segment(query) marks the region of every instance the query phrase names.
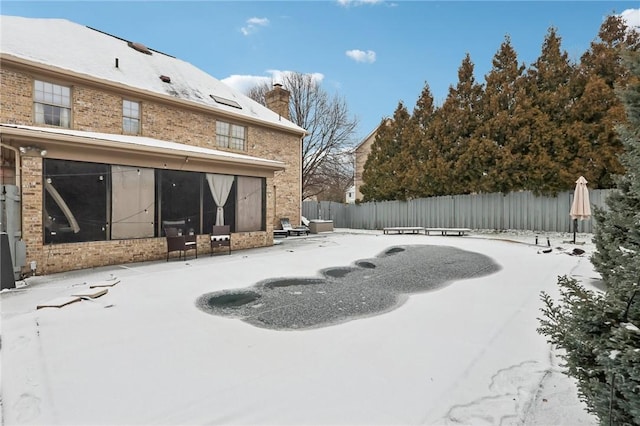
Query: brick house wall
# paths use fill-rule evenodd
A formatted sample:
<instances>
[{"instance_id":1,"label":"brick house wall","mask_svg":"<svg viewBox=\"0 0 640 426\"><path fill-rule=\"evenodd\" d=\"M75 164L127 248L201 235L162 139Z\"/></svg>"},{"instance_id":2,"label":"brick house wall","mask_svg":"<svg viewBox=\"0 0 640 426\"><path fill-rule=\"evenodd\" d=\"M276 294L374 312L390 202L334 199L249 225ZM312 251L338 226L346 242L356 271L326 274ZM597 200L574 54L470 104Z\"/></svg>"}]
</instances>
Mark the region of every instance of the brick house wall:
<instances>
[{"instance_id":1,"label":"brick house wall","mask_svg":"<svg viewBox=\"0 0 640 426\"><path fill-rule=\"evenodd\" d=\"M72 87L72 108L71 129L76 130L117 134L122 134L122 99L141 101L141 135L210 149L225 150L216 146L216 116L202 108L184 108L163 99L155 100L152 94L144 98L130 97L109 88L101 88L93 82L83 84L75 79L68 81L61 77L54 79L21 69L11 69L4 65L0 70L0 123L46 127L34 123L33 90L34 78ZM165 238L152 238L43 245L43 161L41 157L25 155L21 158L22 216L22 231L27 250L27 263L34 259L38 264L38 273L51 273L114 264L161 259L167 255ZM267 178L266 205L266 231L233 234L232 250L273 245L273 227L279 227L280 217L289 217L293 223L300 223L301 135L228 117L221 117L223 121L246 126L246 155L285 162L286 170L275 173L274 178ZM209 253L208 235L199 235L198 240L199 253Z\"/></svg>"},{"instance_id":2,"label":"brick house wall","mask_svg":"<svg viewBox=\"0 0 640 426\"><path fill-rule=\"evenodd\" d=\"M0 116L1 122L11 124L33 124L33 77L27 74L6 69L3 66L0 70Z\"/></svg>"}]
</instances>

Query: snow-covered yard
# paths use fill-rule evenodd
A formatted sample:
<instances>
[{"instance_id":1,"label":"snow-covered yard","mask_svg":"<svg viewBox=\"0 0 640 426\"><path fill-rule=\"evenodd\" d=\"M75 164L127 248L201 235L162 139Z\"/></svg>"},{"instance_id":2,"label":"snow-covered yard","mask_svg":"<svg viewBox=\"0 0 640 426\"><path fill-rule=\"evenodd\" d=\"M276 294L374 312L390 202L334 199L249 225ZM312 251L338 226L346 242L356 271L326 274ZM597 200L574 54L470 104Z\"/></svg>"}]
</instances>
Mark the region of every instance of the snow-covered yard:
<instances>
[{"instance_id":1,"label":"snow-covered yard","mask_svg":"<svg viewBox=\"0 0 640 426\"><path fill-rule=\"evenodd\" d=\"M574 383L559 372L558 362L544 337L537 334L541 290L557 296L557 275L572 275L590 287L598 281L588 256L592 252L591 235L578 234L579 245L568 244L571 234L539 234L539 245L534 245L536 234L529 232L477 232L465 237L410 235L384 235L380 232L338 229L333 233L283 239L274 247L233 252L230 256L223 255L120 266L29 278L18 289L2 291L2 411L5 424L112 425L151 424L175 425L216 424L287 425L412 425L416 424L455 425L597 425L578 400ZM381 313L303 330L281 330L258 327L237 318L207 314L196 306L196 300L205 293L247 288L267 279L294 277L316 277L324 268L353 266L358 260L373 258L393 246L440 245L483 254L499 265L497 273L453 282L434 290L410 295L400 305ZM100 298L73 303L62 308L35 309L38 304L86 289L88 285L114 277L121 281ZM587 252L582 256L569 255L575 246ZM548 236L553 251L545 254Z\"/></svg>"}]
</instances>

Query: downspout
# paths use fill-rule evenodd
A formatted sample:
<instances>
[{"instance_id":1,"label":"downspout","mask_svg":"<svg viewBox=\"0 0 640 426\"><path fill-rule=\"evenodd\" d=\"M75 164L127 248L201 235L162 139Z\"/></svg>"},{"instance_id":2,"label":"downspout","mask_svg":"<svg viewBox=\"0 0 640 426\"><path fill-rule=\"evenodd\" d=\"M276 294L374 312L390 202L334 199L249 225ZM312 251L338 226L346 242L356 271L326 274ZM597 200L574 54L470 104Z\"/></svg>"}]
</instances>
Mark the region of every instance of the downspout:
<instances>
[{"instance_id":1,"label":"downspout","mask_svg":"<svg viewBox=\"0 0 640 426\"><path fill-rule=\"evenodd\" d=\"M299 181L299 192L300 196L299 209L299 220L302 224L302 205L304 200L303 197L303 170L304 166L303 149L303 145L304 135L300 138L299 151L300 166Z\"/></svg>"}]
</instances>

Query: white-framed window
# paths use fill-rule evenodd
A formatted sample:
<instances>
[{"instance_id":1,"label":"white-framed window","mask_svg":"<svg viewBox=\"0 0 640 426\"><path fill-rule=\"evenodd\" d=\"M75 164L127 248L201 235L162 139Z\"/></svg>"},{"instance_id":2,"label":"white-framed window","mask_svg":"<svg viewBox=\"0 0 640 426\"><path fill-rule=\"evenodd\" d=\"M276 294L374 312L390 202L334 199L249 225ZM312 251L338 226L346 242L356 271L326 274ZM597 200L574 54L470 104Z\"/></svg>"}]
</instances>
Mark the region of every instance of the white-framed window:
<instances>
[{"instance_id":1,"label":"white-framed window","mask_svg":"<svg viewBox=\"0 0 640 426\"><path fill-rule=\"evenodd\" d=\"M35 122L38 124L43 124L69 128L70 127L71 107L71 91L70 87L63 86L38 80L34 80L34 100Z\"/></svg>"},{"instance_id":2,"label":"white-framed window","mask_svg":"<svg viewBox=\"0 0 640 426\"><path fill-rule=\"evenodd\" d=\"M129 134L136 135L140 134L140 103L138 102L123 99L122 116L123 114L123 134Z\"/></svg>"},{"instance_id":3,"label":"white-framed window","mask_svg":"<svg viewBox=\"0 0 640 426\"><path fill-rule=\"evenodd\" d=\"M245 146L246 134L245 127L221 121L216 121L216 139L218 147L228 148L238 150L245 150Z\"/></svg>"}]
</instances>

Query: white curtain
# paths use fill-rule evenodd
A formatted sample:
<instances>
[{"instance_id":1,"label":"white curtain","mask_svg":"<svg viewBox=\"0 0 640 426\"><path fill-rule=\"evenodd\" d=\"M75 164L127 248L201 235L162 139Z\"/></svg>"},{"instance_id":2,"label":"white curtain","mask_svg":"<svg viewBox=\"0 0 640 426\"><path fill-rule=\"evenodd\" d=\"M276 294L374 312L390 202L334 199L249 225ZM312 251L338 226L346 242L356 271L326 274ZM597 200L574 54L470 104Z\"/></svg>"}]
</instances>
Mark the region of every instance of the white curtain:
<instances>
[{"instance_id":1,"label":"white curtain","mask_svg":"<svg viewBox=\"0 0 640 426\"><path fill-rule=\"evenodd\" d=\"M35 105L35 111L36 123L41 124L45 124L44 112L44 108L43 104L36 102Z\"/></svg>"},{"instance_id":2,"label":"white curtain","mask_svg":"<svg viewBox=\"0 0 640 426\"><path fill-rule=\"evenodd\" d=\"M70 109L62 108L60 108L60 126L69 128L70 126Z\"/></svg>"},{"instance_id":3,"label":"white curtain","mask_svg":"<svg viewBox=\"0 0 640 426\"><path fill-rule=\"evenodd\" d=\"M45 111L44 104L36 102L35 105L35 109L36 123L40 124L44 124L59 125L61 127L70 127L70 109L62 107L51 106L51 108L57 108L60 116L60 121L58 124L54 121L48 123L45 115Z\"/></svg>"},{"instance_id":4,"label":"white curtain","mask_svg":"<svg viewBox=\"0 0 640 426\"><path fill-rule=\"evenodd\" d=\"M235 177L230 175L210 174L205 175L212 195L217 207L215 226L224 225L224 205L225 205Z\"/></svg>"}]
</instances>

